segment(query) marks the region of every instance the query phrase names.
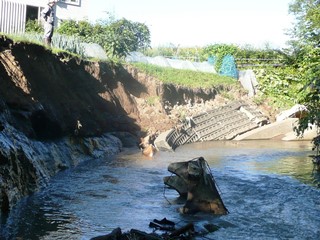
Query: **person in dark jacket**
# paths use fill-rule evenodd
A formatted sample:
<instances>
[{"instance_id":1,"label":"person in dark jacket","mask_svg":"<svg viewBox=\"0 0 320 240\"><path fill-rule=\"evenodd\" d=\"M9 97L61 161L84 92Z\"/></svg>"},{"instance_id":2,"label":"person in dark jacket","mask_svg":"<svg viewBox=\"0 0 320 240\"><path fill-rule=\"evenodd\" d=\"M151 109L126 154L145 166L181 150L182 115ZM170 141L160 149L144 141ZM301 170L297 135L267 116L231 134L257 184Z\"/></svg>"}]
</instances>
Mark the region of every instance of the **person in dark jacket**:
<instances>
[{"instance_id":1,"label":"person in dark jacket","mask_svg":"<svg viewBox=\"0 0 320 240\"><path fill-rule=\"evenodd\" d=\"M47 5L41 12L41 19L43 20L44 24L44 42L47 46L51 47L51 43L54 30L55 14L54 10L54 6L57 2L57 0L49 0Z\"/></svg>"}]
</instances>

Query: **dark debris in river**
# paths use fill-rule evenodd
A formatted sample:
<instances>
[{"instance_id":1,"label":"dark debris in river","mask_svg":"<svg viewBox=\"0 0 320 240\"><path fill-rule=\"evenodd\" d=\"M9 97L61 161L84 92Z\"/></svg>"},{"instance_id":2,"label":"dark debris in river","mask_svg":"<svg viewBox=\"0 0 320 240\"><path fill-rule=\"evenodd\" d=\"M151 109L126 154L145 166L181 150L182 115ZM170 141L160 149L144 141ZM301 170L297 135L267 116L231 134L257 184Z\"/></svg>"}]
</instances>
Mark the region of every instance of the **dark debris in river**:
<instances>
[{"instance_id":1,"label":"dark debris in river","mask_svg":"<svg viewBox=\"0 0 320 240\"><path fill-rule=\"evenodd\" d=\"M192 239L195 237L204 236L209 233L213 232L219 229L219 227L215 225L211 224L206 224L203 226L205 230L200 231L196 231L196 229L193 223L188 223L184 225L177 228L175 223L165 218L161 220L154 219L149 225L150 228L153 228L153 232L149 233L135 229L132 229L128 232L122 232L121 228L117 228L107 235L99 236L90 239L93 240L129 240L133 239L138 240L165 240L174 239L181 240ZM156 231L160 231L162 233L156 233Z\"/></svg>"}]
</instances>

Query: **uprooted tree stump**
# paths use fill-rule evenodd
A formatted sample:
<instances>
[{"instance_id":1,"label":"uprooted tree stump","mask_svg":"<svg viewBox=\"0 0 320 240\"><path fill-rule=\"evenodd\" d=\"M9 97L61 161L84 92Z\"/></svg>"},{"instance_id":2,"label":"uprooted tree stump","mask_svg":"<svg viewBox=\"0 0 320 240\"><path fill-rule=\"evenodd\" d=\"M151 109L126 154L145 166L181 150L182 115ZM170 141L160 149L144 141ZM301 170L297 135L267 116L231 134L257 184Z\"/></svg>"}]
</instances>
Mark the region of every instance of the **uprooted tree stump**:
<instances>
[{"instance_id":1,"label":"uprooted tree stump","mask_svg":"<svg viewBox=\"0 0 320 240\"><path fill-rule=\"evenodd\" d=\"M176 190L182 197L186 197L186 202L184 206L180 210L181 213L185 213L192 214L200 211L212 213L218 215L223 215L229 213L223 202L217 189L217 187L210 169L206 161L203 157L199 157L185 162L176 162L169 164L168 171L176 175L164 177L164 184Z\"/></svg>"}]
</instances>

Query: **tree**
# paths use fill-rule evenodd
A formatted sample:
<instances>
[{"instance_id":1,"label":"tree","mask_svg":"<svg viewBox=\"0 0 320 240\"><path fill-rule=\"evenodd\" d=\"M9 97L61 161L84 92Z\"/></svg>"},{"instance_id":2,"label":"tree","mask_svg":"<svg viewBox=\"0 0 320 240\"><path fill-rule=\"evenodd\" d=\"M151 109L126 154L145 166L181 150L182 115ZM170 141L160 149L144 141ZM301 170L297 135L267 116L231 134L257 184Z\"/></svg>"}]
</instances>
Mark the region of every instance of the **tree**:
<instances>
[{"instance_id":1,"label":"tree","mask_svg":"<svg viewBox=\"0 0 320 240\"><path fill-rule=\"evenodd\" d=\"M58 33L63 34L70 36L74 36L79 37L83 40L86 41L87 37L92 35L92 26L89 22L84 20L80 21L70 20L65 20L67 21L63 21L57 30Z\"/></svg>"},{"instance_id":2,"label":"tree","mask_svg":"<svg viewBox=\"0 0 320 240\"><path fill-rule=\"evenodd\" d=\"M291 47L292 48L288 51L290 58L288 63L290 63L299 67L299 63L301 63L304 59L305 54L307 54L308 48L305 46L315 46L319 47L320 41L319 37L320 35L320 0L296 0L291 4L289 6L289 12L295 16L295 23L293 27L289 32L290 37L291 35L291 40L288 42Z\"/></svg>"},{"instance_id":3,"label":"tree","mask_svg":"<svg viewBox=\"0 0 320 240\"><path fill-rule=\"evenodd\" d=\"M121 58L125 57L128 53L133 51L144 50L150 47L150 33L148 27L144 24L136 22L132 22L127 20L123 18L112 23L107 27L106 34L106 42L104 43L104 47L108 55Z\"/></svg>"},{"instance_id":4,"label":"tree","mask_svg":"<svg viewBox=\"0 0 320 240\"><path fill-rule=\"evenodd\" d=\"M209 45L203 49L202 54L207 57L205 58L212 57L214 58L214 66L216 71L219 73L223 62L223 58L227 55L234 55L234 53L238 51L238 47L234 45L222 44L216 44L212 45Z\"/></svg>"},{"instance_id":5,"label":"tree","mask_svg":"<svg viewBox=\"0 0 320 240\"><path fill-rule=\"evenodd\" d=\"M75 36L80 38L84 42L89 42L97 43L103 47L109 57L124 58L129 52L133 51L144 50L150 47L150 33L148 27L144 24L136 22L132 22L128 20L124 19L117 20L101 21L95 24L92 24L85 20L81 21L67 20L62 22L62 23L57 30L58 33L63 34L70 36Z\"/></svg>"},{"instance_id":6,"label":"tree","mask_svg":"<svg viewBox=\"0 0 320 240\"><path fill-rule=\"evenodd\" d=\"M301 74L302 81L304 86L299 95L299 103L304 104L307 108L307 114L300 119L298 125L295 130L299 135L303 135L304 131L310 127L310 124L314 124L319 130L320 124L320 0L294 0L296 1L289 6L290 13L295 14L296 22L291 32L291 36L294 38L291 42L296 58L297 66Z\"/></svg>"},{"instance_id":7,"label":"tree","mask_svg":"<svg viewBox=\"0 0 320 240\"><path fill-rule=\"evenodd\" d=\"M289 6L289 12L295 15L296 21L294 27L291 31L291 37L293 37L298 45L304 45L312 43L317 45L319 48L320 40L319 36L320 34L320 0L296 0L291 4Z\"/></svg>"}]
</instances>

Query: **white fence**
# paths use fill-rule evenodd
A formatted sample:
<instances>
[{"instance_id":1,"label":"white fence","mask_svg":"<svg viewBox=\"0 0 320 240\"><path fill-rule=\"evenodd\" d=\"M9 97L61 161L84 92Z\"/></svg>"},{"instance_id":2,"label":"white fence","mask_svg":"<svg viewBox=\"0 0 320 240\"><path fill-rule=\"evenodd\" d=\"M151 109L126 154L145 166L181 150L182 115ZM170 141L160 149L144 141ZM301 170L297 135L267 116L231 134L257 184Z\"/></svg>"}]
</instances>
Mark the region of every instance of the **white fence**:
<instances>
[{"instance_id":1,"label":"white fence","mask_svg":"<svg viewBox=\"0 0 320 240\"><path fill-rule=\"evenodd\" d=\"M0 0L0 32L12 34L15 33L22 33L25 31L26 15L26 4L8 1L9 0Z\"/></svg>"},{"instance_id":2,"label":"white fence","mask_svg":"<svg viewBox=\"0 0 320 240\"><path fill-rule=\"evenodd\" d=\"M9 34L24 33L25 31L25 26L27 19L35 20L40 18L40 13L41 9L47 5L47 0L0 0L0 32ZM66 0L58 2L55 7L55 26L58 26L63 19L84 20L88 15L88 8L90 4L90 0ZM35 18L34 13L37 10L37 15Z\"/></svg>"}]
</instances>

